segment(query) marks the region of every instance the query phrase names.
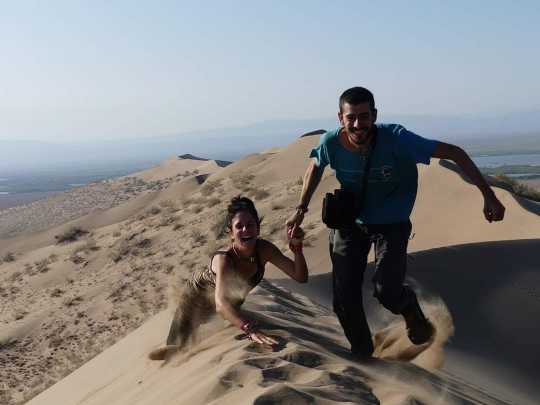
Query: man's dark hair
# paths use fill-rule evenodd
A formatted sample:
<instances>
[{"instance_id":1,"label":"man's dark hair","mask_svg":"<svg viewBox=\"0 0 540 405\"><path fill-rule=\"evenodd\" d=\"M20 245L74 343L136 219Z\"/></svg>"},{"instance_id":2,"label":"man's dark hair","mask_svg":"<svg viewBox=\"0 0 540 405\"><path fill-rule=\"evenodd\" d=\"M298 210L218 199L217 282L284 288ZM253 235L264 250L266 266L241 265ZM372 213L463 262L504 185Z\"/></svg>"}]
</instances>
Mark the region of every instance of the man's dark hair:
<instances>
[{"instance_id":1,"label":"man's dark hair","mask_svg":"<svg viewBox=\"0 0 540 405\"><path fill-rule=\"evenodd\" d=\"M340 97L339 102L339 111L342 112L343 110L343 106L346 102L351 105L357 105L363 103L368 102L371 110L375 110L375 103L373 94L367 89L362 87L355 87L347 89Z\"/></svg>"},{"instance_id":2,"label":"man's dark hair","mask_svg":"<svg viewBox=\"0 0 540 405\"><path fill-rule=\"evenodd\" d=\"M229 232L232 228L232 221L234 217L238 212L245 211L253 216L258 226L260 226L261 221L258 214L253 201L246 197L236 196L230 202L227 208L226 227Z\"/></svg>"}]
</instances>

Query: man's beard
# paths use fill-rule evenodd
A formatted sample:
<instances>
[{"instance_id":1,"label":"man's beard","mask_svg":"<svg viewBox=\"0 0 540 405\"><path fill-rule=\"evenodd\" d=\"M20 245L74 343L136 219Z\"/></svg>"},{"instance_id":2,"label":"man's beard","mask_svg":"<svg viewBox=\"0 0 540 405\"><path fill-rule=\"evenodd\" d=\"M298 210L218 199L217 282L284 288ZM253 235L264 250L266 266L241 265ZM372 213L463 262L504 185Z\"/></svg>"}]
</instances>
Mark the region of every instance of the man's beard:
<instances>
[{"instance_id":1,"label":"man's beard","mask_svg":"<svg viewBox=\"0 0 540 405\"><path fill-rule=\"evenodd\" d=\"M366 146L369 142L371 138L371 134L370 133L369 128L362 128L356 131L355 131L351 129L347 129L349 136L350 141L355 145L360 146Z\"/></svg>"}]
</instances>

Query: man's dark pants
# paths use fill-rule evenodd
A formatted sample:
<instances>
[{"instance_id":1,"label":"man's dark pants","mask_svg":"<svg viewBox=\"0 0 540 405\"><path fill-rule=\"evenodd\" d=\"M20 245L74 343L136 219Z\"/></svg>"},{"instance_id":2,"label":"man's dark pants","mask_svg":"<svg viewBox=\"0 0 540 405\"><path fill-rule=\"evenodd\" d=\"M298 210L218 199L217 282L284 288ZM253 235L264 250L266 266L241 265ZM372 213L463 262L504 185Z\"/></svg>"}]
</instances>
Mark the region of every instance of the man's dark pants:
<instances>
[{"instance_id":1,"label":"man's dark pants","mask_svg":"<svg viewBox=\"0 0 540 405\"><path fill-rule=\"evenodd\" d=\"M367 263L367 259L372 243L375 247L375 273L372 280L374 284L374 294L385 308L396 314L400 314L404 308L416 298L414 292L408 287L403 285L406 273L407 247L411 229L410 221L391 224L374 224L358 226L330 231L330 255L333 267L333 306L347 338L351 344L351 351L357 355L370 356L374 350L370 331L363 308L362 291L363 276Z\"/></svg>"}]
</instances>

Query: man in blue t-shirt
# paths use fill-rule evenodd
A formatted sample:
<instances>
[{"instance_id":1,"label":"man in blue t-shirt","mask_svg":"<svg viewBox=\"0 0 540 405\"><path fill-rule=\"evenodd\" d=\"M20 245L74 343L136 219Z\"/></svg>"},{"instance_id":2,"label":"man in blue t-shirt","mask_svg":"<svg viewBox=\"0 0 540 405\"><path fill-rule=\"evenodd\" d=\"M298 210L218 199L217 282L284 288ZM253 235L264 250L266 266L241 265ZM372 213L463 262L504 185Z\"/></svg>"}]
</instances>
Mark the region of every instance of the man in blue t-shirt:
<instances>
[{"instance_id":1,"label":"man in blue t-shirt","mask_svg":"<svg viewBox=\"0 0 540 405\"><path fill-rule=\"evenodd\" d=\"M480 190L484 197L484 216L489 222L503 220L505 209L468 155L457 146L421 137L396 124L375 124L377 115L373 94L363 87L355 87L345 91L340 97L338 115L340 127L321 136L320 144L310 152L312 160L305 174L300 201L295 212L287 221L288 232L292 235L301 224L309 203L327 165L334 169L341 188L354 194L360 209L351 220L351 225L330 231L330 251L333 275L333 306L351 346L351 352L362 357L371 356L374 350L370 331L363 308L362 293L363 274L367 263L367 256L373 244L375 248L374 294L385 308L404 317L410 340L415 344L423 344L430 340L434 332L433 326L423 314L413 290L405 284L407 246L411 231L410 217L417 193L417 163L429 164L431 157L453 160ZM367 161L369 169L365 172Z\"/></svg>"}]
</instances>

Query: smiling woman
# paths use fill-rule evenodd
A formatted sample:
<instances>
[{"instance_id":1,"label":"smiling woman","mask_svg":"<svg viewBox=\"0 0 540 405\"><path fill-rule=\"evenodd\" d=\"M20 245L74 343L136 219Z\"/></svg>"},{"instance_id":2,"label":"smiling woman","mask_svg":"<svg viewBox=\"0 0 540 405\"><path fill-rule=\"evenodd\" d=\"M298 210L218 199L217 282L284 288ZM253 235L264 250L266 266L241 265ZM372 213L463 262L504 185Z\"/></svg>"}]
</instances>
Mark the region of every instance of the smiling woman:
<instances>
[{"instance_id":1,"label":"smiling woman","mask_svg":"<svg viewBox=\"0 0 540 405\"><path fill-rule=\"evenodd\" d=\"M170 327L166 345L151 352L148 357L153 360L162 360L185 347L199 326L209 320L211 316L217 313L223 318L243 331L249 339L259 344L274 345L279 342L263 332L240 311L245 298L254 287L258 285L263 278L266 263L270 262L294 280L301 283L307 282L308 276L307 265L302 250L303 231L299 228L294 234L289 233L289 246L294 255L294 261L283 254L273 243L260 238L260 218L253 203L249 198L239 196L232 199L228 207L226 221L231 243L227 249L215 252L208 267L194 274L184 290Z\"/></svg>"}]
</instances>

